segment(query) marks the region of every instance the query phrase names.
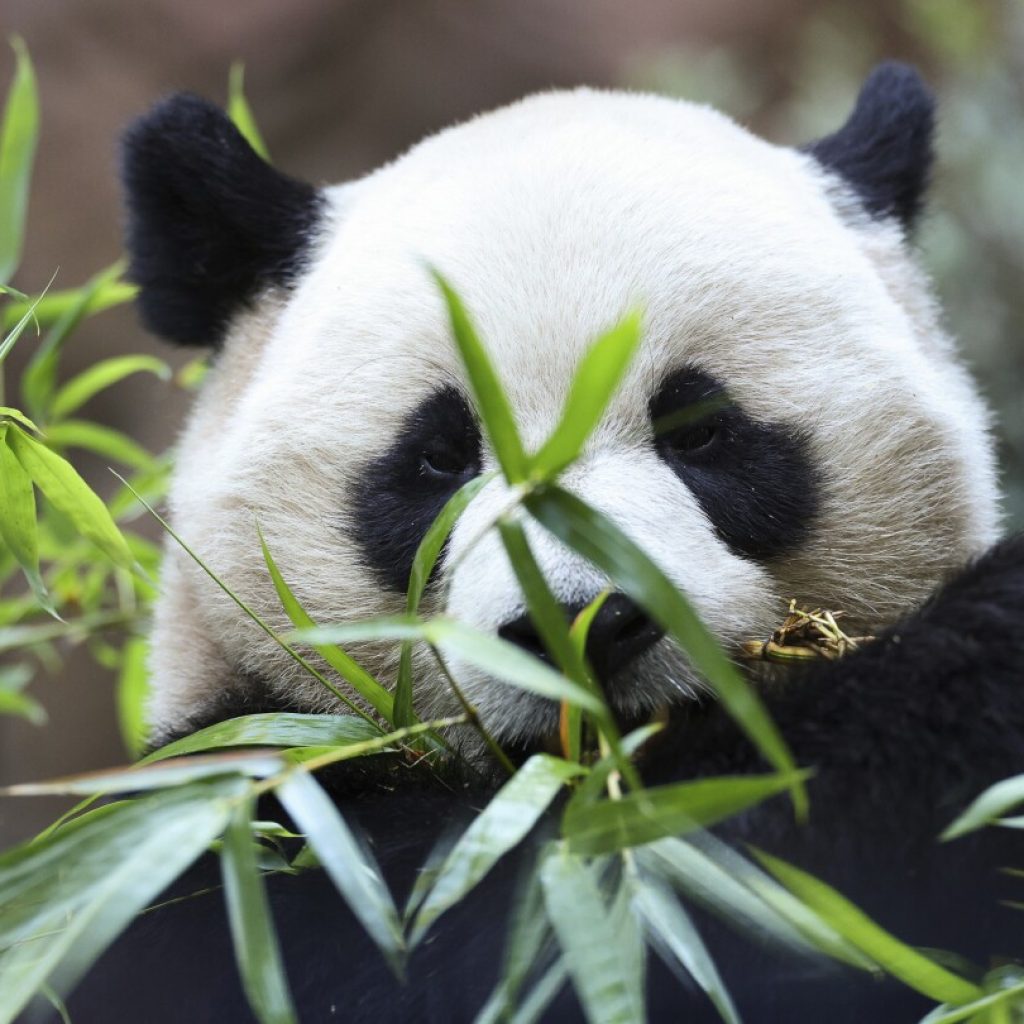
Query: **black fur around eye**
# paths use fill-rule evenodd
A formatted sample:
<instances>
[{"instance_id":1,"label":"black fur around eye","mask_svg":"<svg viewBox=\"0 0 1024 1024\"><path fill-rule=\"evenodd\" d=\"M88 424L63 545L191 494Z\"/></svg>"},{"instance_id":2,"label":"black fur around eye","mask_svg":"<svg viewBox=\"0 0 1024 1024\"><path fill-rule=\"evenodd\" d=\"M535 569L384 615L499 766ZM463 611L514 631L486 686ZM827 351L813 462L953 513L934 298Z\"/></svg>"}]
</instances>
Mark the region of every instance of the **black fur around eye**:
<instances>
[{"instance_id":1,"label":"black fur around eye","mask_svg":"<svg viewBox=\"0 0 1024 1024\"><path fill-rule=\"evenodd\" d=\"M367 565L384 585L405 592L414 556L425 533L450 496L481 471L481 434L474 414L462 393L450 386L436 391L407 416L390 447L363 467L354 487L349 527Z\"/></svg>"},{"instance_id":2,"label":"black fur around eye","mask_svg":"<svg viewBox=\"0 0 1024 1024\"><path fill-rule=\"evenodd\" d=\"M730 399L722 385L701 370L686 368L668 377L649 404L656 450L693 494L720 537L736 552L764 560L794 549L805 539L818 508L820 478L813 464L806 436L784 425L755 421Z\"/></svg>"}]
</instances>

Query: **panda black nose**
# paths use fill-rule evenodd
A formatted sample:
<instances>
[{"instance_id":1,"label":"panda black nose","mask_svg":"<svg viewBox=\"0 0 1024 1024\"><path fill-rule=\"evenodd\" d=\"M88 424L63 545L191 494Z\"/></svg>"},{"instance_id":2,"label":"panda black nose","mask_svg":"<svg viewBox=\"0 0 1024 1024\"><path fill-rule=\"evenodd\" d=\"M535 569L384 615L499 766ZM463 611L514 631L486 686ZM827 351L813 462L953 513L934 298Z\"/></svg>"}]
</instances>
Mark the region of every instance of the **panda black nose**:
<instances>
[{"instance_id":1,"label":"panda black nose","mask_svg":"<svg viewBox=\"0 0 1024 1024\"><path fill-rule=\"evenodd\" d=\"M662 638L664 632L643 610L624 594L614 593L606 599L591 625L588 635L586 651L587 658L600 683L606 683L631 662ZM547 662L551 660L535 627L528 614L524 614L501 627L498 631L499 636ZM570 624L584 607L583 603L562 606L567 620Z\"/></svg>"}]
</instances>

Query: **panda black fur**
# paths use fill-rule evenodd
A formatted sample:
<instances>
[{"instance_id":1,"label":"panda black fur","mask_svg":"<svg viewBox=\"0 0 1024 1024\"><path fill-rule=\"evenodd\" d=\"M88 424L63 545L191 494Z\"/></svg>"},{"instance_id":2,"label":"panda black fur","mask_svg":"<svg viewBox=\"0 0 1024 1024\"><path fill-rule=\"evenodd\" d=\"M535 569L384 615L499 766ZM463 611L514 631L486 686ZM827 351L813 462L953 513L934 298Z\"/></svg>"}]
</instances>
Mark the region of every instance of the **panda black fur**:
<instances>
[{"instance_id":1,"label":"panda black fur","mask_svg":"<svg viewBox=\"0 0 1024 1024\"><path fill-rule=\"evenodd\" d=\"M263 615L280 617L253 541L253 511L301 601L323 622L398 610L417 540L455 486L490 466L423 262L435 263L467 297L502 372L528 444L539 443L553 423L583 345L638 299L646 308L645 348L568 486L619 521L679 583L726 646L771 630L787 596L842 609L880 639L844 660L761 680L763 696L800 764L814 767L811 823L800 827L780 800L762 805L718 830L730 841L751 841L824 877L903 939L976 957L1020 955L1019 918L996 901L1015 894L995 868L1021 860L1009 833L993 831L940 846L935 836L983 787L1020 770L1024 748L1024 541L1000 542L988 417L957 361L906 243L930 170L934 104L914 71L891 63L872 72L846 125L800 152L766 145L709 110L651 97L583 91L543 95L440 134L366 180L318 192L262 165L221 113L196 97L171 97L134 125L124 142L130 253L146 325L174 341L218 346L216 363L184 438L170 508L177 527ZM529 842L446 917L413 959L402 991L320 872L270 880L271 896L301 1020L470 1021L490 993L501 958L507 903ZM253 709L331 709L321 692L307 686L171 551L154 640L154 742ZM70 1004L75 1021L249 1021L217 892L144 916L83 982ZM602 639L609 697L626 720L671 703L671 725L643 764L648 782L761 770L759 758L676 652L652 633L637 652L612 631ZM701 925L746 1021L911 1021L929 1005L905 987L760 949L708 918ZM487 796L477 783L355 768L332 781L338 804L363 827L397 893L407 888L436 838ZM498 484L482 491L451 538L448 610L529 646L520 597L496 543L467 544L507 495ZM468 672L465 686L503 742L526 750L552 729L552 710ZM600 589L596 572L537 532L530 535L542 567L569 608ZM648 988L652 1020L717 1020L709 1003L652 963ZM653 440L651 419L720 393L731 401L710 432ZM216 864L204 860L174 890L181 895L216 884ZM358 653L385 677L395 669L390 654L371 647ZM568 988L544 1019L579 1019ZM444 711L444 695L427 677L421 710Z\"/></svg>"}]
</instances>

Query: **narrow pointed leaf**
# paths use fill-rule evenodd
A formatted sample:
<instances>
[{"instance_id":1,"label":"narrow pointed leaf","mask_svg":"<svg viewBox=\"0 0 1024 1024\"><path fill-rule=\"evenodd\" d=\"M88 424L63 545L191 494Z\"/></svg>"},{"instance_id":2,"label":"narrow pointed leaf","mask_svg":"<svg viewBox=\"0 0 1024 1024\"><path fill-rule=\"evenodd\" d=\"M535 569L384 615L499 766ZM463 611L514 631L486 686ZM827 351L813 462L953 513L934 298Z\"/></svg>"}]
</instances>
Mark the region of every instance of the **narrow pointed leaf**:
<instances>
[{"instance_id":1,"label":"narrow pointed leaf","mask_svg":"<svg viewBox=\"0 0 1024 1024\"><path fill-rule=\"evenodd\" d=\"M583 767L546 755L533 755L498 792L462 835L442 864L429 891L418 909L409 944L416 945L438 917L462 899L485 877L495 863L527 835L567 781L583 772Z\"/></svg>"},{"instance_id":2,"label":"narrow pointed leaf","mask_svg":"<svg viewBox=\"0 0 1024 1024\"><path fill-rule=\"evenodd\" d=\"M69 463L21 431L11 431L8 436L8 442L22 466L36 485L56 508L70 519L80 533L94 542L117 565L130 568L134 562L131 552L105 506Z\"/></svg>"},{"instance_id":3,"label":"narrow pointed leaf","mask_svg":"<svg viewBox=\"0 0 1024 1024\"><path fill-rule=\"evenodd\" d=\"M147 666L148 644L142 637L133 637L125 643L122 653L116 693L117 715L122 741L129 756L135 759L141 757L145 749L148 730L146 723L146 704L149 692Z\"/></svg>"},{"instance_id":4,"label":"narrow pointed leaf","mask_svg":"<svg viewBox=\"0 0 1024 1024\"><path fill-rule=\"evenodd\" d=\"M1024 1005L1024 982L986 995L975 1001L961 1006L952 1006L945 1004L938 1007L921 1020L918 1024L960 1024L960 1022L974 1022L974 1024L1016 1024L1020 1019L1020 1013L1013 1014L1012 1010L1020 1010ZM1003 1009L1008 1011L1006 1016L998 1017L993 1014L986 1015L986 1011L996 1010Z\"/></svg>"},{"instance_id":5,"label":"narrow pointed leaf","mask_svg":"<svg viewBox=\"0 0 1024 1024\"><path fill-rule=\"evenodd\" d=\"M145 760L149 762L200 752L239 746L265 746L284 747L344 745L380 737L379 729L357 716L283 713L268 713L242 716L214 724L164 746L150 754Z\"/></svg>"},{"instance_id":6,"label":"narrow pointed leaf","mask_svg":"<svg viewBox=\"0 0 1024 1024\"><path fill-rule=\"evenodd\" d=\"M348 682L384 719L397 725L393 720L393 697L375 678L338 646L331 644L313 644L316 650L341 678ZM280 572L266 542L261 529L257 526L258 533L265 563L272 579L278 599L293 625L300 629L316 629L316 624L302 606Z\"/></svg>"},{"instance_id":7,"label":"narrow pointed leaf","mask_svg":"<svg viewBox=\"0 0 1024 1024\"><path fill-rule=\"evenodd\" d=\"M276 795L308 842L341 895L395 970L400 971L404 956L404 940L398 914L390 893L377 865L359 843L328 796L311 775L297 771L276 788Z\"/></svg>"},{"instance_id":8,"label":"narrow pointed leaf","mask_svg":"<svg viewBox=\"0 0 1024 1024\"><path fill-rule=\"evenodd\" d=\"M78 409L98 393L131 375L143 372L152 374L165 381L171 378L171 368L162 360L152 356L140 355L130 355L101 360L73 378L58 390L50 407L50 416L55 420L63 419Z\"/></svg>"},{"instance_id":9,"label":"narrow pointed leaf","mask_svg":"<svg viewBox=\"0 0 1024 1024\"><path fill-rule=\"evenodd\" d=\"M225 897L236 960L250 1006L261 1024L292 1024L297 1021L262 878L256 861L256 850L250 824L251 805L241 804L233 813L224 836L221 858Z\"/></svg>"},{"instance_id":10,"label":"narrow pointed leaf","mask_svg":"<svg viewBox=\"0 0 1024 1024\"><path fill-rule=\"evenodd\" d=\"M670 892L650 882L643 881L635 884L633 895L633 905L653 939L655 948L670 965L674 962L680 964L707 995L727 1024L740 1024L738 1013L708 951L689 917Z\"/></svg>"},{"instance_id":11,"label":"narrow pointed leaf","mask_svg":"<svg viewBox=\"0 0 1024 1024\"><path fill-rule=\"evenodd\" d=\"M878 971L877 966L783 887L736 852L704 832L695 839L685 840L673 838L659 840L635 852L644 868L693 901L711 910L742 933L770 940L803 955L819 952L860 969ZM710 851L703 848L706 842L711 842Z\"/></svg>"},{"instance_id":12,"label":"narrow pointed leaf","mask_svg":"<svg viewBox=\"0 0 1024 1024\"><path fill-rule=\"evenodd\" d=\"M632 360L641 339L641 318L639 312L632 312L618 324L595 341L584 356L573 378L560 421L548 439L531 461L531 475L540 479L550 479L578 458L585 444L599 423Z\"/></svg>"},{"instance_id":13,"label":"narrow pointed leaf","mask_svg":"<svg viewBox=\"0 0 1024 1024\"><path fill-rule=\"evenodd\" d=\"M35 320L35 316L41 297L40 296L30 302L19 319L12 325L8 333L0 339L0 364L2 364L29 324Z\"/></svg>"},{"instance_id":14,"label":"narrow pointed leaf","mask_svg":"<svg viewBox=\"0 0 1024 1024\"><path fill-rule=\"evenodd\" d=\"M806 812L806 792L787 746L755 692L740 676L683 595L645 553L606 516L591 508L566 491L550 485L529 495L523 501L530 513L558 538L606 572L613 582L635 601L678 642L696 669L714 689L733 718L775 768L792 776L794 805L801 816Z\"/></svg>"},{"instance_id":15,"label":"narrow pointed leaf","mask_svg":"<svg viewBox=\"0 0 1024 1024\"><path fill-rule=\"evenodd\" d=\"M0 313L0 330L9 330L22 319L29 307L34 305L34 318L43 329L54 324L80 299L81 287L50 292L44 296L30 296L7 305ZM130 301L138 294L137 286L118 280L107 280L94 294L84 309L84 315L90 316Z\"/></svg>"},{"instance_id":16,"label":"narrow pointed leaf","mask_svg":"<svg viewBox=\"0 0 1024 1024\"><path fill-rule=\"evenodd\" d=\"M942 841L949 840L994 823L1009 811L1024 802L1024 775L1017 775L1001 781L990 787L977 797L961 815L948 826L941 836Z\"/></svg>"},{"instance_id":17,"label":"narrow pointed leaf","mask_svg":"<svg viewBox=\"0 0 1024 1024\"><path fill-rule=\"evenodd\" d=\"M269 153L244 92L244 63L237 62L232 65L229 75L229 90L227 112L230 119L255 152L266 161L270 162Z\"/></svg>"},{"instance_id":18,"label":"narrow pointed leaf","mask_svg":"<svg viewBox=\"0 0 1024 1024\"><path fill-rule=\"evenodd\" d=\"M39 570L38 532L34 491L31 480L6 442L6 434L16 428L0 425L0 538L21 567L37 599L45 607L53 609Z\"/></svg>"},{"instance_id":19,"label":"narrow pointed leaf","mask_svg":"<svg viewBox=\"0 0 1024 1024\"><path fill-rule=\"evenodd\" d=\"M153 470L156 466L156 457L127 435L111 427L85 420L69 419L49 426L46 433L47 442L54 447L60 449L75 448L84 449L106 460L119 463L144 472Z\"/></svg>"},{"instance_id":20,"label":"narrow pointed leaf","mask_svg":"<svg viewBox=\"0 0 1024 1024\"><path fill-rule=\"evenodd\" d=\"M36 424L18 410L10 407L0 406L0 426L3 426L5 420L11 420L26 429L37 434L42 433Z\"/></svg>"},{"instance_id":21,"label":"narrow pointed leaf","mask_svg":"<svg viewBox=\"0 0 1024 1024\"><path fill-rule=\"evenodd\" d=\"M542 864L540 875L548 915L556 934L576 990L590 1024L636 1024L645 1020L644 1003L638 980L628 968L629 962L635 959L622 943L622 935L616 931L593 874L581 859L571 854L563 844L558 844Z\"/></svg>"},{"instance_id":22,"label":"narrow pointed leaf","mask_svg":"<svg viewBox=\"0 0 1024 1024\"><path fill-rule=\"evenodd\" d=\"M603 801L596 804L570 804L564 816L561 830L574 853L590 855L613 852L716 823L792 786L795 780L789 773L771 775L722 777L674 784L630 793L620 799Z\"/></svg>"},{"instance_id":23,"label":"narrow pointed leaf","mask_svg":"<svg viewBox=\"0 0 1024 1024\"><path fill-rule=\"evenodd\" d=\"M243 780L221 780L175 789L112 806L82 825L3 856L0 866L0 935L7 948L0 958L0 1023L15 1020L28 1001L47 984L64 995L136 915L201 854L227 823L229 800L237 797Z\"/></svg>"},{"instance_id":24,"label":"narrow pointed leaf","mask_svg":"<svg viewBox=\"0 0 1024 1024\"><path fill-rule=\"evenodd\" d=\"M29 408L41 418L46 414L56 386L58 364L63 345L83 318L129 299L134 295L134 286L125 285L119 279L124 270L124 263L119 260L95 275L81 287L56 293L45 292L35 300L33 316L42 326L50 328L33 354L22 376L21 389Z\"/></svg>"},{"instance_id":25,"label":"narrow pointed leaf","mask_svg":"<svg viewBox=\"0 0 1024 1024\"><path fill-rule=\"evenodd\" d=\"M39 119L38 97L33 67L26 47L22 39L15 37L10 41L15 54L15 74L9 89L0 128L0 283L8 283L20 263L28 203L29 189L38 137Z\"/></svg>"},{"instance_id":26,"label":"narrow pointed leaf","mask_svg":"<svg viewBox=\"0 0 1024 1024\"><path fill-rule=\"evenodd\" d=\"M435 271L431 271L444 297L457 347L465 368L482 422L503 473L510 483L519 483L527 478L529 467L510 404L496 372L460 298L444 278Z\"/></svg>"},{"instance_id":27,"label":"narrow pointed leaf","mask_svg":"<svg viewBox=\"0 0 1024 1024\"><path fill-rule=\"evenodd\" d=\"M764 867L794 894L814 910L841 935L897 978L935 1001L959 1004L980 998L983 994L979 987L951 972L897 939L878 925L835 890L820 880L785 862L758 850L752 850Z\"/></svg>"}]
</instances>

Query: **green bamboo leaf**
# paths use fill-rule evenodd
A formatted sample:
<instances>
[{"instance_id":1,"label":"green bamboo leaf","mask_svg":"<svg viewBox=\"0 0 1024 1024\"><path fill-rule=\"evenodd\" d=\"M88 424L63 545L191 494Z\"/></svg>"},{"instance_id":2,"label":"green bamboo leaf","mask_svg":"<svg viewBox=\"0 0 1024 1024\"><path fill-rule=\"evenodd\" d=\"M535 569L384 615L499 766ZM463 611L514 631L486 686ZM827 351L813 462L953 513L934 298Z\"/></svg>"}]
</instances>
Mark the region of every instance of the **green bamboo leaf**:
<instances>
[{"instance_id":1,"label":"green bamboo leaf","mask_svg":"<svg viewBox=\"0 0 1024 1024\"><path fill-rule=\"evenodd\" d=\"M250 1006L261 1024L292 1024L297 1021L262 878L257 864L256 853L250 822L253 804L241 804L233 813L224 836L221 859L225 898L237 965Z\"/></svg>"},{"instance_id":2,"label":"green bamboo leaf","mask_svg":"<svg viewBox=\"0 0 1024 1024\"><path fill-rule=\"evenodd\" d=\"M101 360L73 378L58 390L50 407L50 415L53 420L63 419L79 408L101 391L136 373L150 373L167 382L171 376L171 369L164 361L152 356L140 355L128 355Z\"/></svg>"},{"instance_id":3,"label":"green bamboo leaf","mask_svg":"<svg viewBox=\"0 0 1024 1024\"><path fill-rule=\"evenodd\" d=\"M510 404L496 372L460 298L438 271L431 269L431 273L440 288L446 304L454 336L484 428L504 475L509 482L514 484L526 481L529 471L529 463L521 441Z\"/></svg>"},{"instance_id":4,"label":"green bamboo leaf","mask_svg":"<svg viewBox=\"0 0 1024 1024\"><path fill-rule=\"evenodd\" d=\"M39 121L38 97L33 67L26 47L21 37L14 37L11 41L16 63L14 78L9 89L0 130L0 283L6 283L11 279L20 262L28 204L29 189L38 137Z\"/></svg>"},{"instance_id":5,"label":"green bamboo leaf","mask_svg":"<svg viewBox=\"0 0 1024 1024\"><path fill-rule=\"evenodd\" d=\"M497 680L557 700L566 700L600 716L604 706L592 695L516 645L445 617L420 622L403 615L370 620L299 630L292 634L293 639L307 643L342 643L372 640L421 640L438 647L446 654L454 654L490 674Z\"/></svg>"},{"instance_id":6,"label":"green bamboo leaf","mask_svg":"<svg viewBox=\"0 0 1024 1024\"><path fill-rule=\"evenodd\" d=\"M21 316L12 326L6 336L0 339L0 364L2 364L30 322L36 321L36 311L42 296L30 302ZM53 276L42 293L45 294L56 275Z\"/></svg>"},{"instance_id":7,"label":"green bamboo leaf","mask_svg":"<svg viewBox=\"0 0 1024 1024\"><path fill-rule=\"evenodd\" d=\"M407 596L407 612L411 617L418 612L420 603L443 547L456 523L470 503L485 486L495 478L492 472L475 478L460 487L446 503L427 531L417 549L410 574Z\"/></svg>"},{"instance_id":8,"label":"green bamboo leaf","mask_svg":"<svg viewBox=\"0 0 1024 1024\"><path fill-rule=\"evenodd\" d=\"M486 875L495 863L527 835L567 781L584 772L582 766L543 754L532 756L498 792L462 835L443 862L417 912L410 937L410 947L418 944L438 917L465 897Z\"/></svg>"},{"instance_id":9,"label":"green bamboo leaf","mask_svg":"<svg viewBox=\"0 0 1024 1024\"><path fill-rule=\"evenodd\" d=\"M638 861L649 872L665 881L688 898L712 911L744 933L766 937L785 948L804 955L819 952L859 969L878 972L878 967L778 883L725 844L706 833L687 840L672 838L660 840L635 851Z\"/></svg>"},{"instance_id":10,"label":"green bamboo leaf","mask_svg":"<svg viewBox=\"0 0 1024 1024\"><path fill-rule=\"evenodd\" d=\"M331 800L315 780L305 772L295 772L276 788L276 795L319 859L323 867L340 893L397 974L401 972L405 951L404 937L395 904L378 867L368 852L361 847Z\"/></svg>"},{"instance_id":11,"label":"green bamboo leaf","mask_svg":"<svg viewBox=\"0 0 1024 1024\"><path fill-rule=\"evenodd\" d=\"M222 753L163 760L159 763L142 762L124 767L86 772L44 781L21 783L0 788L0 794L10 796L84 795L139 792L175 786L205 778L228 775L242 775L260 778L275 774L287 766L283 757L268 751Z\"/></svg>"},{"instance_id":12,"label":"green bamboo leaf","mask_svg":"<svg viewBox=\"0 0 1024 1024\"><path fill-rule=\"evenodd\" d=\"M795 779L788 773L758 776L734 776L679 783L630 793L620 799L568 806L562 822L562 833L574 853L590 855L613 852L716 823L792 786Z\"/></svg>"},{"instance_id":13,"label":"green bamboo leaf","mask_svg":"<svg viewBox=\"0 0 1024 1024\"><path fill-rule=\"evenodd\" d=\"M941 1005L937 1007L918 1023L921 1024L958 1024L965 1021L971 1021L977 1024L1016 1024L1020 1014L998 1017L993 1014L986 1015L986 1011L1004 1009L1008 1011L1019 1010L1024 1004L1024 982L983 996L975 1001L959 1006Z\"/></svg>"},{"instance_id":14,"label":"green bamboo leaf","mask_svg":"<svg viewBox=\"0 0 1024 1024\"><path fill-rule=\"evenodd\" d=\"M22 374L21 391L32 413L45 419L51 398L56 388L57 370L62 347L81 320L105 307L100 301L122 285L118 279L124 270L124 262L119 260L95 275L80 288L49 294L49 288L36 301L33 315L40 325L50 327Z\"/></svg>"},{"instance_id":15,"label":"green bamboo leaf","mask_svg":"<svg viewBox=\"0 0 1024 1024\"><path fill-rule=\"evenodd\" d=\"M4 687L2 675L0 677L0 715L8 715L25 719L34 725L40 726L45 724L48 717L44 708L34 699L17 689Z\"/></svg>"},{"instance_id":16,"label":"green bamboo leaf","mask_svg":"<svg viewBox=\"0 0 1024 1024\"><path fill-rule=\"evenodd\" d=\"M640 980L628 965L636 960L635 952L627 948L623 933L615 928L612 916L607 909L593 874L581 859L572 855L564 844L557 844L541 865L540 874L547 912L563 952L574 985L590 1024L638 1024L646 1019Z\"/></svg>"},{"instance_id":17,"label":"green bamboo leaf","mask_svg":"<svg viewBox=\"0 0 1024 1024\"><path fill-rule=\"evenodd\" d=\"M0 538L17 561L40 604L56 616L55 612L40 573L38 535L34 492L31 479L6 443L7 432L16 429L0 423Z\"/></svg>"},{"instance_id":18,"label":"green bamboo leaf","mask_svg":"<svg viewBox=\"0 0 1024 1024\"><path fill-rule=\"evenodd\" d=\"M1001 781L988 788L973 801L966 810L951 823L941 835L941 840L946 841L963 835L995 822L1013 808L1024 802L1024 775L1017 775Z\"/></svg>"},{"instance_id":19,"label":"green bamboo leaf","mask_svg":"<svg viewBox=\"0 0 1024 1024\"><path fill-rule=\"evenodd\" d=\"M128 547L105 506L68 462L28 435L16 430L8 432L8 442L21 465L56 509L68 517L80 533L90 539L117 565L130 569L134 560Z\"/></svg>"},{"instance_id":20,"label":"green bamboo leaf","mask_svg":"<svg viewBox=\"0 0 1024 1024\"><path fill-rule=\"evenodd\" d=\"M337 645L329 644L314 645L314 647L324 660L346 681L388 722L397 725L414 724L415 720L401 723L393 721L393 699L391 694L369 673ZM316 624L299 602L280 572L266 542L261 528L256 524L265 563L272 579L278 599L293 625L300 629L316 629Z\"/></svg>"},{"instance_id":21,"label":"green bamboo leaf","mask_svg":"<svg viewBox=\"0 0 1024 1024\"><path fill-rule=\"evenodd\" d=\"M670 966L679 964L708 996L726 1024L740 1024L740 1018L710 955L688 915L668 889L648 880L638 880L633 884L632 905L653 940L654 947Z\"/></svg>"},{"instance_id":22,"label":"green bamboo leaf","mask_svg":"<svg viewBox=\"0 0 1024 1024\"><path fill-rule=\"evenodd\" d=\"M189 754L239 746L278 747L288 748L306 746L342 746L380 737L380 732L375 725L355 716L283 713L268 713L242 716L214 724L164 746L148 755L144 764Z\"/></svg>"},{"instance_id":23,"label":"green bamboo leaf","mask_svg":"<svg viewBox=\"0 0 1024 1024\"><path fill-rule=\"evenodd\" d=\"M785 862L756 849L751 850L766 869L794 894L817 913L842 936L894 976L912 988L937 1001L957 1005L981 998L984 994L979 987L940 966L932 960L901 942L883 929L835 890L820 880Z\"/></svg>"},{"instance_id":24,"label":"green bamboo leaf","mask_svg":"<svg viewBox=\"0 0 1024 1024\"><path fill-rule=\"evenodd\" d=\"M501 974L493 992L475 1018L474 1024L502 1024L512 1018L520 990L532 973L547 960L551 959L550 953L553 946L553 933L544 911L543 894L538 873L532 870L513 898L509 916L509 924Z\"/></svg>"},{"instance_id":25,"label":"green bamboo leaf","mask_svg":"<svg viewBox=\"0 0 1024 1024\"><path fill-rule=\"evenodd\" d=\"M5 420L13 421L22 427L38 434L42 432L31 420L18 410L10 407L0 406L0 426L3 426Z\"/></svg>"},{"instance_id":26,"label":"green bamboo leaf","mask_svg":"<svg viewBox=\"0 0 1024 1024\"><path fill-rule=\"evenodd\" d=\"M156 457L125 434L115 429L85 420L70 419L52 425L47 429L46 437L49 444L60 449L74 448L85 449L105 459L121 463L144 472L156 469Z\"/></svg>"},{"instance_id":27,"label":"green bamboo leaf","mask_svg":"<svg viewBox=\"0 0 1024 1024\"><path fill-rule=\"evenodd\" d=\"M557 701L563 700L589 711L602 720L608 717L603 702L578 684L568 679L516 645L500 639L496 635L483 633L458 622L443 618L436 618L423 624L423 636L429 642L439 647L446 653L453 653L488 673L498 680Z\"/></svg>"},{"instance_id":28,"label":"green bamboo leaf","mask_svg":"<svg viewBox=\"0 0 1024 1024\"><path fill-rule=\"evenodd\" d=\"M607 573L611 580L635 601L679 643L694 667L714 689L732 717L776 769L791 776L793 782L793 801L799 816L806 814L806 792L787 746L757 695L738 673L685 598L649 557L608 518L569 493L554 486L547 486L532 493L523 499L528 511L565 544L577 551Z\"/></svg>"},{"instance_id":29,"label":"green bamboo leaf","mask_svg":"<svg viewBox=\"0 0 1024 1024\"><path fill-rule=\"evenodd\" d=\"M45 984L65 994L135 916L200 855L226 825L230 801L238 798L244 779L215 779L112 806L80 827L59 832L49 839L24 846L0 858L0 944L8 947L0 957L0 1024L9 1024Z\"/></svg>"},{"instance_id":30,"label":"green bamboo leaf","mask_svg":"<svg viewBox=\"0 0 1024 1024\"><path fill-rule=\"evenodd\" d=\"M578 458L585 444L597 426L632 361L641 339L641 316L635 310L595 341L584 356L573 378L559 423L542 447L531 460L531 476L545 480L551 479Z\"/></svg>"},{"instance_id":31,"label":"green bamboo leaf","mask_svg":"<svg viewBox=\"0 0 1024 1024\"><path fill-rule=\"evenodd\" d=\"M122 741L129 756L137 760L144 752L148 730L146 722L146 704L149 692L147 667L148 645L143 637L131 637L122 648L116 695L117 715Z\"/></svg>"},{"instance_id":32,"label":"green bamboo leaf","mask_svg":"<svg viewBox=\"0 0 1024 1024\"><path fill-rule=\"evenodd\" d=\"M236 61L231 67L229 75L229 93L227 110L228 116L255 152L266 161L270 162L269 153L244 92L244 64Z\"/></svg>"},{"instance_id":33,"label":"green bamboo leaf","mask_svg":"<svg viewBox=\"0 0 1024 1024\"><path fill-rule=\"evenodd\" d=\"M7 305L0 314L0 330L9 330L23 318L29 307L34 305L34 318L43 329L53 325L80 301L81 287L51 292L45 296L27 297ZM91 316L134 299L138 291L137 287L121 280L109 280L95 292L84 310L84 316ZM117 263L118 271L123 270L122 264Z\"/></svg>"}]
</instances>

